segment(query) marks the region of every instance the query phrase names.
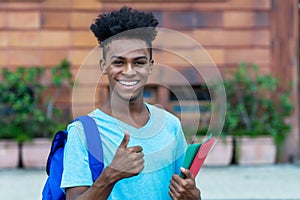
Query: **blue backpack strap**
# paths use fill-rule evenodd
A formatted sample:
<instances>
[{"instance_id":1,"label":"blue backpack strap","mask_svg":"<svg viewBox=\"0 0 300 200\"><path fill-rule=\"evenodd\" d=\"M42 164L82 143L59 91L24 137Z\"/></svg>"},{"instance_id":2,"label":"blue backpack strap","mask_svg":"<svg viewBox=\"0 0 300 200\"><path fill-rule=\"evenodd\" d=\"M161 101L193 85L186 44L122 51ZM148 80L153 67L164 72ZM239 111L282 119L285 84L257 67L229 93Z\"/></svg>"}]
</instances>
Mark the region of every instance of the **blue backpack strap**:
<instances>
[{"instance_id":1,"label":"blue backpack strap","mask_svg":"<svg viewBox=\"0 0 300 200\"><path fill-rule=\"evenodd\" d=\"M63 162L64 148L67 138L67 131L65 130L63 131L59 131L56 133L52 143L50 152L48 158L47 162L46 169L48 176L47 180L44 186L42 193L42 199L45 200L61 200L65 199L65 195L61 189L60 190L60 186L63 170Z\"/></svg>"},{"instance_id":2,"label":"blue backpack strap","mask_svg":"<svg viewBox=\"0 0 300 200\"><path fill-rule=\"evenodd\" d=\"M88 147L89 163L92 174L93 181L94 181L98 178L102 171L104 167L103 156L103 151L101 137L96 124L94 120L90 117L87 115L83 116L80 116L73 120L75 121L79 120L83 125L84 130L86 135L87 145Z\"/></svg>"},{"instance_id":3,"label":"blue backpack strap","mask_svg":"<svg viewBox=\"0 0 300 200\"><path fill-rule=\"evenodd\" d=\"M53 159L54 154L59 150L57 149L64 148L67 138L67 134L68 134L66 130L61 130L63 131L58 131L55 135L53 140L52 141L50 152L48 156L46 167L47 176L48 175L50 175L50 170L51 162Z\"/></svg>"}]
</instances>

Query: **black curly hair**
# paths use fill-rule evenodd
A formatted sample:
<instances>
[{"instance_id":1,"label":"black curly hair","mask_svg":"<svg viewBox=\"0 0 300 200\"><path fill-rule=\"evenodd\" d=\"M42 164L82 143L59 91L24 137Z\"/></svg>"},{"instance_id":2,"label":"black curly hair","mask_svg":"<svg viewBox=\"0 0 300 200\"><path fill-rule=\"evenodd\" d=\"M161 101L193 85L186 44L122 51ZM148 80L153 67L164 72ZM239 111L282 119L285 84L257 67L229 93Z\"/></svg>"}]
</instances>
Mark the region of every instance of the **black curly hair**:
<instances>
[{"instance_id":1,"label":"black curly hair","mask_svg":"<svg viewBox=\"0 0 300 200\"><path fill-rule=\"evenodd\" d=\"M149 47L150 55L150 59L152 56L152 42L155 38L157 33L156 28L158 24L158 21L151 12L147 13L141 11L135 10L127 6L123 6L119 11L112 11L111 13L101 14L98 17L95 21L95 23L91 24L90 28L93 33L97 39L100 46L105 47L111 40L109 39L127 38L140 39L146 42ZM103 49L103 55L105 58L105 51L103 47ZM119 34L124 32L126 34ZM129 31L127 35L126 31Z\"/></svg>"}]
</instances>

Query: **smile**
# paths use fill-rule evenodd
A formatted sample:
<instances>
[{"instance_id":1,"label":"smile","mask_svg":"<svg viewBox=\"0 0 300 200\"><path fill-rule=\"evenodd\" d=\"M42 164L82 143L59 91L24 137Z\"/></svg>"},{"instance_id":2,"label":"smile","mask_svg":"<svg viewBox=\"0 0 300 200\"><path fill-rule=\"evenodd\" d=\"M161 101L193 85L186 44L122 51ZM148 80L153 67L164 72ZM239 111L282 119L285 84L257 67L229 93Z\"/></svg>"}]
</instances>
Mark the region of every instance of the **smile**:
<instances>
[{"instance_id":1,"label":"smile","mask_svg":"<svg viewBox=\"0 0 300 200\"><path fill-rule=\"evenodd\" d=\"M137 85L139 81L131 81L119 80L119 82L121 85L128 86L132 86Z\"/></svg>"}]
</instances>

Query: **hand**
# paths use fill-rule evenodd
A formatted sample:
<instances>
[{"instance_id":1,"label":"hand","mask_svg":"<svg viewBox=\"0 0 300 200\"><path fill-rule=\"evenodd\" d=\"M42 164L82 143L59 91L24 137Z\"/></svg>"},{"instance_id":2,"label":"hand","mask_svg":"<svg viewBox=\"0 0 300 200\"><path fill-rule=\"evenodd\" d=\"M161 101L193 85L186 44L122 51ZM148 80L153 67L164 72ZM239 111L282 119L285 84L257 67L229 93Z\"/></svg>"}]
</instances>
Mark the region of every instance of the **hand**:
<instances>
[{"instance_id":1,"label":"hand","mask_svg":"<svg viewBox=\"0 0 300 200\"><path fill-rule=\"evenodd\" d=\"M128 143L129 143L130 135L126 132L122 141L118 148L114 157L110 165L108 166L117 174L114 174L118 177L117 179L127 178L133 176L138 175L144 168L144 155L142 152L142 147L140 146L127 147Z\"/></svg>"},{"instance_id":2,"label":"hand","mask_svg":"<svg viewBox=\"0 0 300 200\"><path fill-rule=\"evenodd\" d=\"M179 176L180 175L174 174L172 177L169 188L171 188L170 189L169 193L173 200L197 200L201 199L200 194L200 190L196 187L195 178L193 174L187 169L181 168L182 173L187 177L184 179Z\"/></svg>"}]
</instances>

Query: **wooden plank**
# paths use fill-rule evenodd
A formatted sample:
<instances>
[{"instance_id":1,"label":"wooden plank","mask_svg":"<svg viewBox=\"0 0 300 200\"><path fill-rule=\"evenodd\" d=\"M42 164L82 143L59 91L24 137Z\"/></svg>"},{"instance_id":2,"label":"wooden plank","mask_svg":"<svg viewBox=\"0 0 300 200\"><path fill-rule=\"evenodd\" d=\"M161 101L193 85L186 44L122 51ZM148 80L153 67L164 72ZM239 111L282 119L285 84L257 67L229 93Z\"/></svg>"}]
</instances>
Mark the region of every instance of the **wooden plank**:
<instances>
[{"instance_id":1,"label":"wooden plank","mask_svg":"<svg viewBox=\"0 0 300 200\"><path fill-rule=\"evenodd\" d=\"M223 46L225 45L227 41L225 40L226 36L226 31L225 31L221 29L194 29L193 32L193 37L200 45L207 46Z\"/></svg>"},{"instance_id":2,"label":"wooden plank","mask_svg":"<svg viewBox=\"0 0 300 200\"><path fill-rule=\"evenodd\" d=\"M97 88L96 92L91 92L91 89L87 87L83 87L78 91L73 91L72 98L72 104L71 109L74 116L78 116L80 115L87 114L94 110L95 108L103 106L103 105L106 101L108 97L108 89L106 88ZM83 94L78 96L77 94L81 94L79 93L84 92ZM92 97L91 100L87 98ZM86 100L82 99L85 97ZM89 96L84 96L84 95L88 95Z\"/></svg>"},{"instance_id":3,"label":"wooden plank","mask_svg":"<svg viewBox=\"0 0 300 200\"><path fill-rule=\"evenodd\" d=\"M187 11L174 11L168 12L170 11L164 11L163 14L163 25L165 28L176 29L190 29L194 27L194 23L195 13Z\"/></svg>"},{"instance_id":4,"label":"wooden plank","mask_svg":"<svg viewBox=\"0 0 300 200\"><path fill-rule=\"evenodd\" d=\"M44 66L54 66L60 63L63 59L67 58L68 54L68 51L66 50L59 50L55 49L51 50L46 49L42 49L41 51L40 49L40 64Z\"/></svg>"},{"instance_id":5,"label":"wooden plank","mask_svg":"<svg viewBox=\"0 0 300 200\"><path fill-rule=\"evenodd\" d=\"M19 11L17 12L7 12L7 27L13 29L37 29L41 27L41 16L40 18L41 13L38 11L31 11L27 12L23 11Z\"/></svg>"},{"instance_id":6,"label":"wooden plank","mask_svg":"<svg viewBox=\"0 0 300 200\"><path fill-rule=\"evenodd\" d=\"M72 64L77 65L81 65L85 64L86 65L90 65L99 66L99 61L102 57L102 51L98 50L88 49L76 49L74 48L69 51L69 54L68 58Z\"/></svg>"},{"instance_id":7,"label":"wooden plank","mask_svg":"<svg viewBox=\"0 0 300 200\"><path fill-rule=\"evenodd\" d=\"M182 31L172 30L172 31L164 29L159 29L158 33L154 41L153 42L153 47L156 48L170 50L174 48L176 49L179 48L191 48L195 46L194 35L193 30L180 30Z\"/></svg>"},{"instance_id":8,"label":"wooden plank","mask_svg":"<svg viewBox=\"0 0 300 200\"><path fill-rule=\"evenodd\" d=\"M272 5L271 4L271 0L237 0L230 0L227 5L229 6L226 8L235 9L242 9L259 10L257 9L264 10L270 10Z\"/></svg>"},{"instance_id":9,"label":"wooden plank","mask_svg":"<svg viewBox=\"0 0 300 200\"><path fill-rule=\"evenodd\" d=\"M104 92L102 91L100 92L101 88L101 86L97 85L78 85L72 88L72 103L76 104L80 104L95 105L95 103L106 100L106 98L109 96L107 95L98 95L101 93L104 94L105 94L105 90Z\"/></svg>"},{"instance_id":10,"label":"wooden plank","mask_svg":"<svg viewBox=\"0 0 300 200\"><path fill-rule=\"evenodd\" d=\"M274 45L273 53L272 55L274 63L273 67L275 75L279 76L283 80L291 80L286 77L292 77L292 75L285 72L285 68L292 67L292 63L294 63L294 59L298 57L298 55L295 55L296 50L294 48L294 43L295 45L297 40L298 34L294 31L298 25L295 25L297 17L294 15L295 11L291 12L292 9L296 3L292 0L288 0L284 2L276 0L274 2L274 9L272 17L272 28L273 36L272 34Z\"/></svg>"},{"instance_id":11,"label":"wooden plank","mask_svg":"<svg viewBox=\"0 0 300 200\"><path fill-rule=\"evenodd\" d=\"M224 27L229 28L249 28L260 27L260 28L264 27L268 27L270 22L269 21L269 13L267 12L253 12L235 11L229 11L224 13Z\"/></svg>"},{"instance_id":12,"label":"wooden plank","mask_svg":"<svg viewBox=\"0 0 300 200\"><path fill-rule=\"evenodd\" d=\"M89 85L97 85L98 82L102 75L100 69L100 67L90 68L80 67L82 68L77 69L73 69L72 72L76 78L76 82L78 82L78 84Z\"/></svg>"},{"instance_id":13,"label":"wooden plank","mask_svg":"<svg viewBox=\"0 0 300 200\"><path fill-rule=\"evenodd\" d=\"M266 64L271 62L271 51L268 49L251 48L249 49L227 49L225 52L225 62L228 63L236 63L238 64L242 62L246 62L260 65L261 64Z\"/></svg>"},{"instance_id":14,"label":"wooden plank","mask_svg":"<svg viewBox=\"0 0 300 200\"><path fill-rule=\"evenodd\" d=\"M179 53L179 55L176 55L174 51L172 50L169 52L165 50L162 50L158 53L154 52L153 54L153 58L154 58L156 64L161 64L165 65L169 67L172 67L177 65L184 66L188 66L190 65L188 61L183 57L182 58L183 52L187 53L188 52L192 53L194 51L190 50L192 49L180 50L181 49L177 50L177 53Z\"/></svg>"},{"instance_id":15,"label":"wooden plank","mask_svg":"<svg viewBox=\"0 0 300 200\"><path fill-rule=\"evenodd\" d=\"M151 2L144 3L134 1L136 2L128 2L125 4L136 9L141 9L147 11L159 10L168 11L174 11L191 10L192 6L192 4L188 2L174 2L170 4L169 2L163 1L159 3ZM112 10L119 10L120 8L123 4L122 4L115 2L103 2L102 5L102 11L104 12Z\"/></svg>"},{"instance_id":16,"label":"wooden plank","mask_svg":"<svg viewBox=\"0 0 300 200\"><path fill-rule=\"evenodd\" d=\"M97 46L98 46L98 42L96 37L94 35L90 30L85 30L87 31L73 31L71 34L71 43L72 47L86 47L93 48Z\"/></svg>"},{"instance_id":17,"label":"wooden plank","mask_svg":"<svg viewBox=\"0 0 300 200\"><path fill-rule=\"evenodd\" d=\"M224 45L228 47L241 46L264 46L269 47L271 44L271 34L269 30L246 30L242 31L238 30L225 30L223 34L225 35Z\"/></svg>"},{"instance_id":18,"label":"wooden plank","mask_svg":"<svg viewBox=\"0 0 300 200\"><path fill-rule=\"evenodd\" d=\"M224 16L224 12L222 11L203 11L201 12L195 12L195 20L194 18L195 27L200 28L218 28L223 27Z\"/></svg>"},{"instance_id":19,"label":"wooden plank","mask_svg":"<svg viewBox=\"0 0 300 200\"><path fill-rule=\"evenodd\" d=\"M15 68L19 66L30 67L34 66L51 67L56 65L61 62L61 61L67 57L67 52L63 50L48 50L42 49L36 48L38 49L17 49L5 50L5 52L0 54L6 56L6 58L1 60L7 64L5 65L11 68Z\"/></svg>"},{"instance_id":20,"label":"wooden plank","mask_svg":"<svg viewBox=\"0 0 300 200\"><path fill-rule=\"evenodd\" d=\"M70 27L71 25L71 19L70 12L65 12L67 11L61 12L55 11L43 11L41 14L42 19L43 23L42 24L42 28L49 29L66 29Z\"/></svg>"},{"instance_id":21,"label":"wooden plank","mask_svg":"<svg viewBox=\"0 0 300 200\"><path fill-rule=\"evenodd\" d=\"M252 30L254 29L248 30L239 30L207 29L197 29L193 31L194 33L193 38L197 40L199 43L205 47L217 47L221 48L223 47L227 47L252 46L266 46L266 47L271 45L271 34L269 30Z\"/></svg>"},{"instance_id":22,"label":"wooden plank","mask_svg":"<svg viewBox=\"0 0 300 200\"><path fill-rule=\"evenodd\" d=\"M137 2L146 3L153 2L157 3L166 2L162 0L100 0L103 2L117 2L122 3L126 2L124 3ZM185 0L185 2L223 2L228 0ZM168 3L182 2L182 0L168 0Z\"/></svg>"},{"instance_id":23,"label":"wooden plank","mask_svg":"<svg viewBox=\"0 0 300 200\"><path fill-rule=\"evenodd\" d=\"M7 50L6 49L2 50L1 48L0 53L0 69L5 67L6 69L9 65L9 60L8 58L9 54Z\"/></svg>"},{"instance_id":24,"label":"wooden plank","mask_svg":"<svg viewBox=\"0 0 300 200\"><path fill-rule=\"evenodd\" d=\"M229 1L219 2L203 2L193 3L192 7L194 11L195 10L200 11L219 10L266 10L270 10L271 8L271 0L227 0Z\"/></svg>"},{"instance_id":25,"label":"wooden plank","mask_svg":"<svg viewBox=\"0 0 300 200\"><path fill-rule=\"evenodd\" d=\"M88 11L90 12L82 11L75 11L71 13L71 27L74 28L85 28L83 29L88 30L90 26L94 21L94 20L99 14L99 12L97 11Z\"/></svg>"},{"instance_id":26,"label":"wooden plank","mask_svg":"<svg viewBox=\"0 0 300 200\"><path fill-rule=\"evenodd\" d=\"M42 4L42 8L53 8L57 10L62 9L69 9L72 5L72 1L68 0L58 0L60 1L54 0L44 0Z\"/></svg>"},{"instance_id":27,"label":"wooden plank","mask_svg":"<svg viewBox=\"0 0 300 200\"><path fill-rule=\"evenodd\" d=\"M68 30L42 30L40 33L40 41L39 45L42 47L50 47L48 48L57 47L69 47L71 44L71 32Z\"/></svg>"},{"instance_id":28,"label":"wooden plank","mask_svg":"<svg viewBox=\"0 0 300 200\"><path fill-rule=\"evenodd\" d=\"M151 75L150 81L147 82L151 84L155 83L164 86L174 86L195 85L203 83L204 81L203 77L205 77L205 81L214 80L217 74L215 73L216 69L211 66L201 66L196 68L192 66L188 66L180 67L182 66L171 67L173 68L160 65L155 65L155 67L153 71L157 71L160 73L155 73Z\"/></svg>"},{"instance_id":29,"label":"wooden plank","mask_svg":"<svg viewBox=\"0 0 300 200\"><path fill-rule=\"evenodd\" d=\"M20 0L1 0L0 2L2 3L1 7L7 9L5 10L12 9L21 9L19 8L26 9L39 9L41 4L40 2L43 0L32 0L28 1L25 3Z\"/></svg>"},{"instance_id":30,"label":"wooden plank","mask_svg":"<svg viewBox=\"0 0 300 200\"><path fill-rule=\"evenodd\" d=\"M9 38L8 40L9 34L7 31L1 31L0 34L0 48L2 48L7 47L9 43Z\"/></svg>"},{"instance_id":31,"label":"wooden plank","mask_svg":"<svg viewBox=\"0 0 300 200\"><path fill-rule=\"evenodd\" d=\"M205 48L208 54L211 58L212 59L211 61L216 64L218 65L219 64L223 64L225 61L225 50L221 48Z\"/></svg>"},{"instance_id":32,"label":"wooden plank","mask_svg":"<svg viewBox=\"0 0 300 200\"><path fill-rule=\"evenodd\" d=\"M3 11L1 11L0 14L0 28L2 29L7 27L7 12Z\"/></svg>"},{"instance_id":33,"label":"wooden plank","mask_svg":"<svg viewBox=\"0 0 300 200\"><path fill-rule=\"evenodd\" d=\"M9 40L9 43L10 47L28 47L41 48L39 47L54 48L52 47L60 48L69 47L71 42L70 37L70 31L54 31L38 30L22 31L18 31L14 30L16 31L10 31L8 36Z\"/></svg>"},{"instance_id":34,"label":"wooden plank","mask_svg":"<svg viewBox=\"0 0 300 200\"><path fill-rule=\"evenodd\" d=\"M10 47L39 47L40 43L40 34L38 30L34 31L21 31L17 30L19 31L10 31L8 35L8 42Z\"/></svg>"},{"instance_id":35,"label":"wooden plank","mask_svg":"<svg viewBox=\"0 0 300 200\"><path fill-rule=\"evenodd\" d=\"M72 2L72 9L88 9L93 10L98 9L101 5L102 2L94 0L84 0L86 1L78 0L74 0L70 1Z\"/></svg>"},{"instance_id":36,"label":"wooden plank","mask_svg":"<svg viewBox=\"0 0 300 200\"><path fill-rule=\"evenodd\" d=\"M219 69L222 75L222 76L224 79L233 78L233 75L238 68L239 67L239 63L235 64L234 64L229 67L223 68L221 68ZM270 67L271 64L266 64L268 65L259 65L259 72L257 72L261 75L268 75L272 74L272 71ZM249 66L251 66L250 64Z\"/></svg>"},{"instance_id":37,"label":"wooden plank","mask_svg":"<svg viewBox=\"0 0 300 200\"><path fill-rule=\"evenodd\" d=\"M174 2L168 2L160 0L159 3L151 1L147 1L147 3L138 1L132 1L126 2L126 5L133 7L136 9L151 10L164 10L173 11L192 10L201 11L224 10L229 10L227 9L236 10L240 9L249 10L269 10L271 7L271 0L232 0L214 1L210 0L204 1L190 1L178 2L172 1ZM108 10L113 9L119 9L121 5L119 2L112 1L108 2L103 2L102 7Z\"/></svg>"},{"instance_id":38,"label":"wooden plank","mask_svg":"<svg viewBox=\"0 0 300 200\"><path fill-rule=\"evenodd\" d=\"M11 65L20 65L28 67L41 65L41 60L40 56L41 54L39 50L37 48L36 50L26 49L21 50L9 49L8 52L8 64Z\"/></svg>"},{"instance_id":39,"label":"wooden plank","mask_svg":"<svg viewBox=\"0 0 300 200\"><path fill-rule=\"evenodd\" d=\"M79 104L87 104L95 102L93 101L88 101L84 99L86 97L82 96L78 99L77 100L77 95L72 95L75 93L77 93L77 91L73 91L77 89L76 88L70 87L63 87L59 94L59 95L55 102L56 105L71 105L72 103ZM95 95L95 100L96 104L102 104L107 101L108 95L108 91L106 87L105 88L101 87L98 87L94 95ZM54 94L56 91L55 87L51 86L47 88L47 90L43 96L43 102L45 102L46 103L50 96ZM83 91L89 94L92 90L89 88L92 88L88 86L83 88L86 88L82 90L79 91L81 92Z\"/></svg>"},{"instance_id":40,"label":"wooden plank","mask_svg":"<svg viewBox=\"0 0 300 200\"><path fill-rule=\"evenodd\" d=\"M205 65L213 63L223 63L224 61L224 50L215 48L217 49L210 48L204 49L198 49L192 48L194 49L174 49L171 51L162 51L157 54L154 54L155 63L165 65L170 67L183 66L190 66L194 63L195 64Z\"/></svg>"},{"instance_id":41,"label":"wooden plank","mask_svg":"<svg viewBox=\"0 0 300 200\"><path fill-rule=\"evenodd\" d=\"M292 100L295 106L294 111L292 114L290 124L292 125L292 129L291 133L285 142L284 147L284 151L281 157L281 161L286 161L296 154L300 155L299 126L299 83L298 79L299 73L299 64L296 62L299 61L299 19L298 0L288 0L284 1L277 0L273 0L272 21L272 27L273 50L272 54L273 62L273 66L272 71L274 75L280 78L281 82L280 86L282 90L290 87L288 86L292 83L293 87L292 94Z\"/></svg>"}]
</instances>

